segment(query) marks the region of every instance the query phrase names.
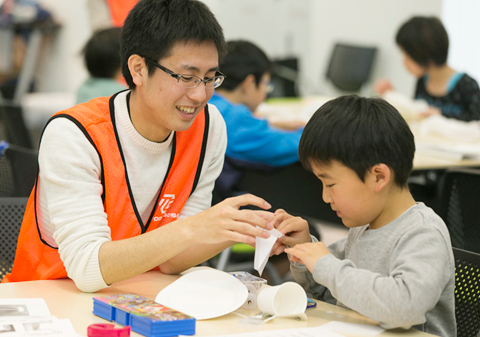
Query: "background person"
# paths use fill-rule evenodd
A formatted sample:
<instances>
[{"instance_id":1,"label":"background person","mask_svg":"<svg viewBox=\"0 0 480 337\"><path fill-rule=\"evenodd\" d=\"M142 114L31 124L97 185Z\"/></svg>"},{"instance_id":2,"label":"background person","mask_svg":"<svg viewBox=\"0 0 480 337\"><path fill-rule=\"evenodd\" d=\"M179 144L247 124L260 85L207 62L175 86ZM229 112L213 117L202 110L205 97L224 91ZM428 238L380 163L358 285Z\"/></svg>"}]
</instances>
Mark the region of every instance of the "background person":
<instances>
[{"instance_id":1,"label":"background person","mask_svg":"<svg viewBox=\"0 0 480 337\"><path fill-rule=\"evenodd\" d=\"M480 90L476 81L465 73L454 70L447 63L449 41L447 33L441 21L435 17L422 17L418 16L410 19L401 26L396 35L396 43L400 48L403 55L404 64L408 72L417 78L417 81L414 98L425 100L429 106L427 110L421 113L423 117L434 115L442 115L446 117L467 121L480 120ZM382 95L393 88L389 80L383 79L376 82L374 89L378 94Z\"/></svg>"},{"instance_id":2,"label":"background person","mask_svg":"<svg viewBox=\"0 0 480 337\"><path fill-rule=\"evenodd\" d=\"M266 119L257 117L254 113L257 107L266 99L270 83L272 64L268 57L259 47L248 41L240 40L236 40L227 42L228 52L220 64L220 69L226 76L222 85L213 95L209 102L218 108L225 121L227 129L227 143L225 168L216 183L216 189L221 195L220 200L235 193L235 185L241 177L238 167L265 169L283 166L298 162L298 146L303 128L297 124L292 127L288 125L283 126L294 130L286 130L270 124Z\"/></svg>"},{"instance_id":3,"label":"background person","mask_svg":"<svg viewBox=\"0 0 480 337\"><path fill-rule=\"evenodd\" d=\"M94 33L88 41L83 49L84 60L90 76L78 89L76 103L83 103L97 97L110 96L118 92L128 88L124 82L121 70L120 49L120 42L121 28L114 27L100 30Z\"/></svg>"}]
</instances>

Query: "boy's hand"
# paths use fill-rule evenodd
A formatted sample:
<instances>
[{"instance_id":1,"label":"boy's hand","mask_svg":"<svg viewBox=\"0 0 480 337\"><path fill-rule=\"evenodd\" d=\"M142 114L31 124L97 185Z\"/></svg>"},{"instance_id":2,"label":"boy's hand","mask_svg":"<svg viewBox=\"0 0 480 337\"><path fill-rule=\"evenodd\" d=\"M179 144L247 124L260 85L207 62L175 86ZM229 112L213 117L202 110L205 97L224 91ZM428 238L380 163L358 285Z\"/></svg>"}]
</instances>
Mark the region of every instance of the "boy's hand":
<instances>
[{"instance_id":1,"label":"boy's hand","mask_svg":"<svg viewBox=\"0 0 480 337\"><path fill-rule=\"evenodd\" d=\"M285 249L285 253L290 254L290 260L294 262L299 262L306 266L311 273L313 273L313 269L316 262L322 257L331 253L329 251L323 242L317 242L315 243L311 243L299 244L294 247Z\"/></svg>"},{"instance_id":2,"label":"boy's hand","mask_svg":"<svg viewBox=\"0 0 480 337\"><path fill-rule=\"evenodd\" d=\"M273 246L271 255L275 254L278 255L284 251L286 246L294 246L300 243L305 243L311 241L310 236L309 229L307 221L299 217L295 217L289 214L282 209L278 209L274 214L273 225L279 231L285 235L278 239L274 246Z\"/></svg>"},{"instance_id":3,"label":"boy's hand","mask_svg":"<svg viewBox=\"0 0 480 337\"><path fill-rule=\"evenodd\" d=\"M301 120L293 120L289 121L277 121L269 122L270 125L277 128L285 130L297 130L302 127L305 127L306 123L305 121Z\"/></svg>"}]
</instances>

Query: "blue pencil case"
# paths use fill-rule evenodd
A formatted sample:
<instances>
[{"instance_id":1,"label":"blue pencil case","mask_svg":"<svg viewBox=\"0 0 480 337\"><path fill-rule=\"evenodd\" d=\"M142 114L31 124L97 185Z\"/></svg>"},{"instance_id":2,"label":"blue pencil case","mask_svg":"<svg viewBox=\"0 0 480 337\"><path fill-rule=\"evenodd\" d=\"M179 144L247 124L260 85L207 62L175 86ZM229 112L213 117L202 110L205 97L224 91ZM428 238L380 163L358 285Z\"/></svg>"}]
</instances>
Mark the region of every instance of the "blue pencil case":
<instances>
[{"instance_id":1,"label":"blue pencil case","mask_svg":"<svg viewBox=\"0 0 480 337\"><path fill-rule=\"evenodd\" d=\"M98 316L110 321L114 321L123 325L130 325L132 330L140 334L151 337L166 337L182 335L195 335L196 319L193 317L138 295L130 293L101 297L93 297L93 313Z\"/></svg>"}]
</instances>

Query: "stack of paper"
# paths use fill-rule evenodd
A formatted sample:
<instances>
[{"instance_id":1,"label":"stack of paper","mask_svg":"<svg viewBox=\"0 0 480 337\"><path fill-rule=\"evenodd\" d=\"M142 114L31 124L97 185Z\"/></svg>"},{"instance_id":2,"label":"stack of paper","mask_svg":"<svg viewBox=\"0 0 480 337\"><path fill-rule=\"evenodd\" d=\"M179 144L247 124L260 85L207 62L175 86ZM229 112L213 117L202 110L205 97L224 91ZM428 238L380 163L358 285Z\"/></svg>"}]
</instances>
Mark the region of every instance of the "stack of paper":
<instances>
[{"instance_id":1,"label":"stack of paper","mask_svg":"<svg viewBox=\"0 0 480 337\"><path fill-rule=\"evenodd\" d=\"M396 108L406 121L409 122L417 121L421 119L421 112L428 110L428 105L426 101L422 100L414 100L408 97L397 91L389 90L383 96L384 99Z\"/></svg>"},{"instance_id":2,"label":"stack of paper","mask_svg":"<svg viewBox=\"0 0 480 337\"><path fill-rule=\"evenodd\" d=\"M59 320L57 317L51 316L48 308L44 300L38 298L34 299L22 298L20 299L0 299L0 335L3 337L33 337L37 336L52 337L76 337L77 335L71 324L70 320L66 319Z\"/></svg>"},{"instance_id":3,"label":"stack of paper","mask_svg":"<svg viewBox=\"0 0 480 337\"><path fill-rule=\"evenodd\" d=\"M432 116L421 121L418 126L420 136L424 137L433 136L439 137L443 140L449 141L453 141L456 143L469 143L477 145L480 145L480 121L469 121L469 122L457 120L452 118L447 118L443 116Z\"/></svg>"}]
</instances>

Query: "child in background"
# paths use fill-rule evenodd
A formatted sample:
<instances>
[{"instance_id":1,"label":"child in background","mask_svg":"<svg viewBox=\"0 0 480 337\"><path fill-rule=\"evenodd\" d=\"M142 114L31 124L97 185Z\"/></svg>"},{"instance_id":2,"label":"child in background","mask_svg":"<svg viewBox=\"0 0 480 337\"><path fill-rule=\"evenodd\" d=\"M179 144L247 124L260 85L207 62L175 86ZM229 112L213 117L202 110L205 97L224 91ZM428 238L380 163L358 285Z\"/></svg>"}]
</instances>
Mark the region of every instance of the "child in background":
<instances>
[{"instance_id":1,"label":"child in background","mask_svg":"<svg viewBox=\"0 0 480 337\"><path fill-rule=\"evenodd\" d=\"M220 69L226 76L222 86L216 90L209 102L217 107L225 121L227 129L227 140L226 158L223 170L216 182L213 202L215 203L238 193L236 185L243 175L242 170L246 168L255 168L261 170L268 170L274 167L281 167L298 162L298 146L304 125L296 122L273 125L263 118L259 118L254 115L255 110L266 98L269 90L272 65L268 57L259 47L248 41L237 40L227 42L228 49L227 54L220 63Z\"/></svg>"},{"instance_id":2,"label":"child in background","mask_svg":"<svg viewBox=\"0 0 480 337\"><path fill-rule=\"evenodd\" d=\"M100 30L94 33L85 46L83 50L85 64L89 72L90 76L79 88L77 94L77 104L86 102L97 97L110 96L120 91L127 89L127 86L121 82L123 79L121 71L120 54L120 40L121 28L114 27Z\"/></svg>"},{"instance_id":3,"label":"child in background","mask_svg":"<svg viewBox=\"0 0 480 337\"><path fill-rule=\"evenodd\" d=\"M396 43L400 48L403 55L404 64L408 72L417 78L415 93L415 99L424 99L430 107L421 113L423 118L433 115L443 115L447 117L467 121L480 120L480 90L477 82L465 73L458 72L447 65L449 42L447 33L441 21L434 17L413 17L402 25L396 35ZM375 83L374 90L381 95L393 88L389 80L383 79Z\"/></svg>"},{"instance_id":4,"label":"child in background","mask_svg":"<svg viewBox=\"0 0 480 337\"><path fill-rule=\"evenodd\" d=\"M226 156L236 159L255 163L276 166L284 166L298 161L298 145L304 125L295 125L290 128L286 124L282 127L294 130L288 131L272 125L265 119L255 117L254 113L257 108L265 99L269 90L272 64L265 53L257 46L247 41L238 40L228 42L228 53L220 63L220 69L226 76L222 86L216 90L209 103L216 105L226 122L228 143L227 145Z\"/></svg>"},{"instance_id":5,"label":"child in background","mask_svg":"<svg viewBox=\"0 0 480 337\"><path fill-rule=\"evenodd\" d=\"M309 237L305 222L296 220L284 212L278 213L275 227L283 233L293 233L280 239L284 247L275 247L275 255L283 250L289 254L293 276L306 290L309 296L323 300L331 300L379 322L386 329L412 327L435 335L447 337L456 335L454 295L454 259L448 231L442 219L422 203L416 203L408 190L407 179L412 170L415 149L414 138L407 124L395 108L381 98L361 98L351 94L329 101L316 112L306 126L299 145L300 160L305 167L313 172L323 183L323 199L335 211L349 231L348 236L328 246Z\"/></svg>"}]
</instances>

